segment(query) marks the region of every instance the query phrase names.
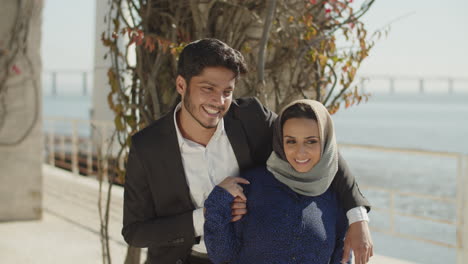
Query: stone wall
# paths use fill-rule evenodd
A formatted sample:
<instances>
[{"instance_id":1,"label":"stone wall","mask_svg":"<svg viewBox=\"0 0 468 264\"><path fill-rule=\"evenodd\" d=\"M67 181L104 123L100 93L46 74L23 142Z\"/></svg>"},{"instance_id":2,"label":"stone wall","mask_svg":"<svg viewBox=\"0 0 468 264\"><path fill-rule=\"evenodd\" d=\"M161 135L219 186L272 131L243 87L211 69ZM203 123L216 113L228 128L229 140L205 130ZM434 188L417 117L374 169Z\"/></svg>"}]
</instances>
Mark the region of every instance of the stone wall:
<instances>
[{"instance_id":1,"label":"stone wall","mask_svg":"<svg viewBox=\"0 0 468 264\"><path fill-rule=\"evenodd\" d=\"M43 0L2 0L0 10L0 68L0 76L4 76L8 72L6 82L2 85L0 81L0 200L0 221L40 219L42 214L42 166L43 154L42 150L41 103L41 58L40 53ZM12 41L14 33L21 34L22 30L26 30L24 34L25 38L19 38ZM10 58L14 58L12 63L6 63ZM14 52L16 46L20 48L18 52ZM24 20L24 27L19 26Z\"/></svg>"}]
</instances>

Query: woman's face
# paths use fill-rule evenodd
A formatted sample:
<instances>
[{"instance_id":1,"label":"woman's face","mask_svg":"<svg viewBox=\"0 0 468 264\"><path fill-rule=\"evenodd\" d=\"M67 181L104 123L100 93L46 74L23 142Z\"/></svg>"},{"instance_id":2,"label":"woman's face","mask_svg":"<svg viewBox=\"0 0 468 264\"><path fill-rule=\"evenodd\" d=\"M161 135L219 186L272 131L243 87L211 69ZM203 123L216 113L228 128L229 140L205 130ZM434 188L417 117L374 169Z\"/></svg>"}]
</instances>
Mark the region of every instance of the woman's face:
<instances>
[{"instance_id":1,"label":"woman's face","mask_svg":"<svg viewBox=\"0 0 468 264\"><path fill-rule=\"evenodd\" d=\"M321 148L318 125L316 120L305 118L291 118L286 121L283 126L283 144L284 150L287 160L296 171L301 172L307 172L313 168L317 164L320 159Z\"/></svg>"}]
</instances>

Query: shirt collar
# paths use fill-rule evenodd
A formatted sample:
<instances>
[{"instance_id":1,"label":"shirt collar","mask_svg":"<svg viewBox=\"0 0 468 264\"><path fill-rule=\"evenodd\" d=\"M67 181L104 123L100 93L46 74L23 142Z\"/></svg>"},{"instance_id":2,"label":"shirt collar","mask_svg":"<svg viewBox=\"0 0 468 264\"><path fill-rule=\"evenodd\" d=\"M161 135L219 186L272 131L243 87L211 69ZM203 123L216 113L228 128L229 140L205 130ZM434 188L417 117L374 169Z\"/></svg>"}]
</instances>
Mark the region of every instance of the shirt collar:
<instances>
[{"instance_id":1,"label":"shirt collar","mask_svg":"<svg viewBox=\"0 0 468 264\"><path fill-rule=\"evenodd\" d=\"M173 117L174 119L174 123L176 130L179 147L182 148L188 139L184 138L182 135L178 126L177 119L177 112L181 109L182 105L182 102L179 102L175 108ZM222 134L223 136L225 132L224 125L224 118L222 118L219 122L218 124L215 132L210 140L210 142L214 140L215 142L219 139Z\"/></svg>"}]
</instances>

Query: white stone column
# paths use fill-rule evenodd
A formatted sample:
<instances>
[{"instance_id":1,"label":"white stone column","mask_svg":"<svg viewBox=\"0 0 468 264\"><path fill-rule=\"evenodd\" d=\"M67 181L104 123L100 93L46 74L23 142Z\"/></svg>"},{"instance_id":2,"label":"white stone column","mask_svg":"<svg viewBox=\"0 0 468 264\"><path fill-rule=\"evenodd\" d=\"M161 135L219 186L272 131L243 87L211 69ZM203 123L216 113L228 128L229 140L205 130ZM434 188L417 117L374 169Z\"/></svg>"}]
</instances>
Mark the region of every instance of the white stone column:
<instances>
[{"instance_id":1,"label":"white stone column","mask_svg":"<svg viewBox=\"0 0 468 264\"><path fill-rule=\"evenodd\" d=\"M1 2L0 15L0 69L0 76L5 76L5 65L9 65L7 70L9 71L4 85L0 85L0 138L0 221L40 219L42 214L42 185L43 139L41 123L42 117L41 103L42 99L41 92L41 73L42 69L40 51L43 0L34 1L28 0L5 0ZM11 37L22 32L27 32L25 39ZM16 46L21 48L17 54L14 50ZM14 58L11 64L6 63L10 58ZM22 21L26 21L23 27L19 27ZM10 39L16 39L10 45Z\"/></svg>"},{"instance_id":2,"label":"white stone column","mask_svg":"<svg viewBox=\"0 0 468 264\"><path fill-rule=\"evenodd\" d=\"M105 61L104 56L107 50L103 45L101 41L101 34L107 30L107 26L104 20L105 15L107 15L109 7L107 1L96 0L95 40L94 59L92 102L91 119L98 120L114 120L114 114L108 105L107 100L108 93L110 92L110 87L108 83L107 72L111 65L109 58Z\"/></svg>"}]
</instances>

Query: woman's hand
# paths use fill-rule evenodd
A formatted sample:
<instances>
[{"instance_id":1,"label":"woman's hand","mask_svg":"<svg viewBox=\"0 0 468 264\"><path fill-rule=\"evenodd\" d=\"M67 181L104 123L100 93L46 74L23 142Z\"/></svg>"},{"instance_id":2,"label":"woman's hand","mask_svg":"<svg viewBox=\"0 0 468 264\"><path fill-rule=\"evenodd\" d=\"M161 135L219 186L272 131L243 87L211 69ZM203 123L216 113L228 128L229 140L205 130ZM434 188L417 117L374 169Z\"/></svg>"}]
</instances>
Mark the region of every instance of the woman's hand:
<instances>
[{"instance_id":1,"label":"woman's hand","mask_svg":"<svg viewBox=\"0 0 468 264\"><path fill-rule=\"evenodd\" d=\"M239 197L244 201L248 200L247 199L243 192L243 188L238 184L250 184L250 182L243 178L239 177L226 177L222 182L218 184L218 186L223 188L227 191L234 197Z\"/></svg>"}]
</instances>

